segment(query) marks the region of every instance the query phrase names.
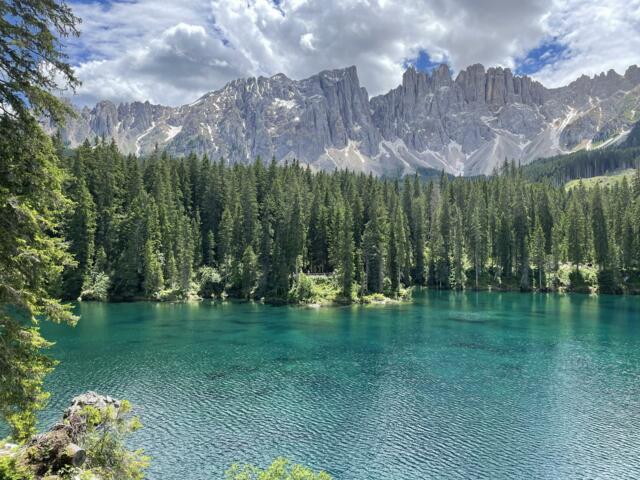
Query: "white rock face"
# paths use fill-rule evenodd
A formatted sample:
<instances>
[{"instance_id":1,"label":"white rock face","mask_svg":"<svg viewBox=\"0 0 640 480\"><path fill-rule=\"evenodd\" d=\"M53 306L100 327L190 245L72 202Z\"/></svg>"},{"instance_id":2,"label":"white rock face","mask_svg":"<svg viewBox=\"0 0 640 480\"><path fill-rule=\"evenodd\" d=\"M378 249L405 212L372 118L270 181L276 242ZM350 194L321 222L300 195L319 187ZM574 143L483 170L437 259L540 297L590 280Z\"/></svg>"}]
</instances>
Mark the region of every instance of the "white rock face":
<instances>
[{"instance_id":1,"label":"white rock face","mask_svg":"<svg viewBox=\"0 0 640 480\"><path fill-rule=\"evenodd\" d=\"M273 157L280 161L295 159L319 169L347 168L359 171L395 175L433 168L459 175L489 174L507 158L526 163L538 158L581 149L599 148L620 141L640 117L640 69L632 65L623 76L613 71L591 78L583 76L565 87L550 90L528 77L514 76L509 69L470 66L453 78L446 64L428 74L407 69L400 86L386 94L369 99L366 90L360 86L355 67L323 72L297 82L282 75L236 80L188 105L174 108L137 102L117 105L104 100L91 109L85 108L60 133L72 147L95 137L113 138L124 153L149 154L157 145L174 155L205 154L214 159L222 157L231 162L248 162L259 156L268 161ZM56 126L44 125L51 132Z\"/></svg>"}]
</instances>

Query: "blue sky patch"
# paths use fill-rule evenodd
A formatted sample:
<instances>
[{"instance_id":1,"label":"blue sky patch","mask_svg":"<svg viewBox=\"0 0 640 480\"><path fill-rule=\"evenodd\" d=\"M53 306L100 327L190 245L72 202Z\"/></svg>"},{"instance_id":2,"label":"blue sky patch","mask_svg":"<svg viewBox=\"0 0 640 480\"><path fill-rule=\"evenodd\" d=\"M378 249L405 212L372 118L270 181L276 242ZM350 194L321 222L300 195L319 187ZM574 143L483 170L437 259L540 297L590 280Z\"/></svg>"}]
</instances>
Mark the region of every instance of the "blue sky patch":
<instances>
[{"instance_id":1,"label":"blue sky patch","mask_svg":"<svg viewBox=\"0 0 640 480\"><path fill-rule=\"evenodd\" d=\"M556 63L566 58L568 51L568 47L555 39L543 43L537 47L529 51L525 57L516 59L516 73L520 75L530 75L536 73L547 65Z\"/></svg>"},{"instance_id":2,"label":"blue sky patch","mask_svg":"<svg viewBox=\"0 0 640 480\"><path fill-rule=\"evenodd\" d=\"M403 65L405 69L411 66L415 67L419 71L429 73L435 68L437 68L442 62L434 62L430 57L426 51L420 49L418 56L412 59L406 59Z\"/></svg>"}]
</instances>

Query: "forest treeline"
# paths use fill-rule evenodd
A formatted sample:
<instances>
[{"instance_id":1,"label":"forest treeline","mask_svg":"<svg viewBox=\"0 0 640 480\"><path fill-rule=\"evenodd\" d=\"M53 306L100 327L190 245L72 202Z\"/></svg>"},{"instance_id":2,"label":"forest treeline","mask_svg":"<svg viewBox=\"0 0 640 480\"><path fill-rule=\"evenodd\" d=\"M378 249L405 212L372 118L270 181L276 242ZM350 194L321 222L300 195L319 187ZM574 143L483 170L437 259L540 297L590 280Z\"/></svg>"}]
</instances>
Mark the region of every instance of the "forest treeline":
<instances>
[{"instance_id":1,"label":"forest treeline","mask_svg":"<svg viewBox=\"0 0 640 480\"><path fill-rule=\"evenodd\" d=\"M112 300L177 298L196 293L207 298L214 295L296 302L310 296L310 274L326 274L339 298L346 301L374 293L395 297L406 287L417 285L443 289L496 288L525 290L567 288L586 291L591 286L613 293L636 290L640 265L640 175L613 188L564 188L528 180L521 169L506 163L498 176L469 179L444 176L426 182L415 176L389 180L345 171L315 172L294 162L282 165L273 162L229 165L223 160L212 161L205 157L172 158L163 152L141 159L120 154L114 143L102 142L86 143L64 156L69 174L65 186L66 195L75 203L64 223L64 234L77 264L64 270L62 292L66 298Z\"/></svg>"},{"instance_id":2,"label":"forest treeline","mask_svg":"<svg viewBox=\"0 0 640 480\"><path fill-rule=\"evenodd\" d=\"M547 180L558 186L562 185L570 180L604 175L617 171L635 168L640 157L640 146L633 142L632 146L628 146L616 148L606 148L594 150L582 150L572 153L537 160L522 167L523 175L531 181L542 181ZM639 132L633 139L640 136Z\"/></svg>"}]
</instances>

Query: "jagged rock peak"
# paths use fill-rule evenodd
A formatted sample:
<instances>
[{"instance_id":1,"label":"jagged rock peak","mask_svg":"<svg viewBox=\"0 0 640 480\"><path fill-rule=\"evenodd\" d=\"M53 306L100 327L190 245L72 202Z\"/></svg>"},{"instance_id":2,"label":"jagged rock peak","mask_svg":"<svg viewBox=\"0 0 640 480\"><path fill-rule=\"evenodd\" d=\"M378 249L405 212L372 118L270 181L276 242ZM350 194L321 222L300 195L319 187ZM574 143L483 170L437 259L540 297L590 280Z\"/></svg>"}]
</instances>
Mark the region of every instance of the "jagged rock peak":
<instances>
[{"instance_id":1,"label":"jagged rock peak","mask_svg":"<svg viewBox=\"0 0 640 480\"><path fill-rule=\"evenodd\" d=\"M453 74L448 65L442 64L427 73L411 67L404 72L401 84L387 93L370 99L365 88L361 86L356 66L325 70L299 81L282 74L237 79L187 105L175 108L138 102L116 105L107 101L84 109L61 130L62 138L72 146L97 137L114 138L122 152L144 155L154 150L156 145L173 155L206 154L211 158L223 157L231 162L247 162L258 156L282 161L295 158L318 169L347 168L375 173L410 172L427 167L442 169L458 174L490 173L505 157L526 163L536 158L622 141L640 115L640 68L631 65L623 75L610 71L591 77L584 75L567 86L550 89L529 77L517 75L509 68L472 65ZM56 125L44 126L52 133Z\"/></svg>"},{"instance_id":2,"label":"jagged rock peak","mask_svg":"<svg viewBox=\"0 0 640 480\"><path fill-rule=\"evenodd\" d=\"M454 81L448 65L442 63L430 73L417 71L412 65L403 73L402 88L411 95L415 97L424 94L432 93L437 89L454 85L459 89L464 100L469 103L480 102L498 106L516 102L521 102L527 104L542 104L545 99L545 87L527 76L515 76L509 68L493 67L487 69L481 64L474 64L460 71Z\"/></svg>"}]
</instances>

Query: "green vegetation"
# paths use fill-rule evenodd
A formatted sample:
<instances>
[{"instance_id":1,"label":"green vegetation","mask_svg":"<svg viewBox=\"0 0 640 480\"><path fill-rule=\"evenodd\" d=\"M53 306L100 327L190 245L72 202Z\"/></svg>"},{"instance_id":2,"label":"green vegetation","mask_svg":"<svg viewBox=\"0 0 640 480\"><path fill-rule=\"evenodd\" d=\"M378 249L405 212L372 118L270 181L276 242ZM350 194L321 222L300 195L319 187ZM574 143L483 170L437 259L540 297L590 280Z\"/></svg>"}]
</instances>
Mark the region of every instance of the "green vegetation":
<instances>
[{"instance_id":1,"label":"green vegetation","mask_svg":"<svg viewBox=\"0 0 640 480\"><path fill-rule=\"evenodd\" d=\"M226 473L225 480L331 480L331 476L322 471L317 473L303 465L293 464L288 460L283 458L278 458L268 467L264 469L250 465L233 465Z\"/></svg>"},{"instance_id":2,"label":"green vegetation","mask_svg":"<svg viewBox=\"0 0 640 480\"><path fill-rule=\"evenodd\" d=\"M52 142L40 129L31 112L60 119L68 110L50 91L55 85L75 87L77 82L60 48L60 39L76 32L77 20L67 5L49 1L34 0L29 2L0 2L0 68L2 75L0 86L0 232L0 386L0 413L11 426L14 438L23 440L35 432L35 411L43 405L47 397L42 388L44 377L53 368L53 362L41 353L49 344L39 334L39 319L71 323L76 320L68 308L56 300L53 294L63 269L73 264L58 227L68 203L62 192L64 174Z\"/></svg>"},{"instance_id":3,"label":"green vegetation","mask_svg":"<svg viewBox=\"0 0 640 480\"><path fill-rule=\"evenodd\" d=\"M602 188L607 187L612 187L626 178L628 182L633 182L633 179L636 174L636 169L628 169L621 172L614 172L604 175L587 178L574 179L565 184L565 188L569 189L577 187L581 182L587 190L597 185Z\"/></svg>"},{"instance_id":4,"label":"green vegetation","mask_svg":"<svg viewBox=\"0 0 640 480\"><path fill-rule=\"evenodd\" d=\"M127 401L123 401L118 404L73 406L68 409L64 419L46 432L31 438L26 443L8 448L0 444L0 480L73 479L100 480L140 480L144 478L144 472L150 461L141 450L129 451L125 446L127 437L141 427L139 420L131 414L131 406Z\"/></svg>"},{"instance_id":5,"label":"green vegetation","mask_svg":"<svg viewBox=\"0 0 640 480\"><path fill-rule=\"evenodd\" d=\"M61 119L68 109L50 93L56 78L73 89L77 82L61 51L59 40L76 33L77 20L63 2L33 0L1 3L0 67L4 73L0 88L0 357L0 413L12 428L12 438L22 442L35 434L36 412L47 401L42 382L55 363L42 352L50 345L39 333L39 320L73 323L77 320L58 298L95 300L176 299L219 296L293 303L379 302L403 297L411 285L445 289L494 288L529 290L553 288L614 293L640 291L640 171L613 184L561 188L566 180L634 166L640 150L636 147L588 152L538 162L520 170L509 164L495 177L471 179L429 178L384 179L343 171L313 173L296 162L280 165L260 161L240 166L193 156L177 159L159 151L145 159L122 155L112 142L85 143L66 156L58 138L48 139L31 113ZM139 480L147 460L139 453L123 448L124 436L138 425L119 416L94 418L96 412L86 410L93 426L84 438L90 469L106 479ZM250 466L235 466L226 474L233 479L326 479L330 476L278 459L264 471ZM10 457L0 456L0 478L28 479Z\"/></svg>"},{"instance_id":6,"label":"green vegetation","mask_svg":"<svg viewBox=\"0 0 640 480\"><path fill-rule=\"evenodd\" d=\"M33 480L33 476L31 472L18 464L15 457L10 455L6 455L4 456L0 456L0 480Z\"/></svg>"},{"instance_id":7,"label":"green vegetation","mask_svg":"<svg viewBox=\"0 0 640 480\"><path fill-rule=\"evenodd\" d=\"M84 406L82 414L86 419L88 428L83 438L82 446L87 452L87 461L80 472L71 472L69 473L81 474L80 478L91 478L91 473L104 480L141 480L144 476L144 470L149 464L149 458L145 456L141 450L129 451L125 446L126 437L143 426L137 417L131 415L131 405L124 400L118 410L110 405L101 410L91 406Z\"/></svg>"},{"instance_id":8,"label":"green vegetation","mask_svg":"<svg viewBox=\"0 0 640 480\"><path fill-rule=\"evenodd\" d=\"M611 292L636 291L632 279L640 264L638 253L640 172L609 186L586 189L584 182L570 189L528 181L525 171L507 163L495 177L469 179L444 176L426 182L416 176L399 179L378 178L344 171L314 173L296 163L264 165L260 159L248 165L233 165L194 156L178 159L159 152L144 159L121 155L113 143L99 142L78 147L66 160L69 173L65 191L78 207L66 220L64 233L78 262L64 270L62 292L69 298L147 299L170 300L200 297L226 297L307 304L379 301L377 297L400 298L408 287L421 286L444 289L486 288L508 290L554 289L587 290L577 277L568 283L558 274L564 264L571 263L576 272L590 264L598 266L598 280L588 288Z\"/></svg>"},{"instance_id":9,"label":"green vegetation","mask_svg":"<svg viewBox=\"0 0 640 480\"><path fill-rule=\"evenodd\" d=\"M523 175L531 181L549 181L558 186L575 179L590 178L624 170L637 168L640 157L640 143L637 139L640 135L640 128L637 124L630 134L624 146L617 148L612 147L588 151L584 150L569 154L537 160L522 167Z\"/></svg>"},{"instance_id":10,"label":"green vegetation","mask_svg":"<svg viewBox=\"0 0 640 480\"><path fill-rule=\"evenodd\" d=\"M36 434L36 411L43 407L49 395L43 389L44 379L56 363L42 352L51 345L40 335L39 322L43 320L72 324L78 321L69 308L57 299L62 288L82 282L92 286L92 298L105 299L107 287L103 277L85 268L90 259L94 267L99 266L102 250L94 251L90 239L97 228L92 212L91 198L79 175L67 177L54 143L44 133L33 116L48 117L61 121L71 110L51 92L57 87L73 89L78 83L62 51L61 41L69 35L76 35L78 20L64 2L34 0L27 2L0 2L0 68L2 75L0 86L0 234L0 414L11 428L12 440L23 443ZM126 408L91 426L84 437L93 462L92 468L105 479L132 480L141 479L146 460L139 452L129 452L124 446L124 436L139 425L126 415ZM8 448L0 444L0 480L29 480L37 477L29 465L40 452L30 443L24 447ZM77 243L72 253L68 251L61 224L76 233L82 244ZM87 273L87 281L72 276L81 269ZM71 192L76 202L73 206L63 190ZM26 457L19 457L19 451L28 453ZM66 478L76 478L70 470ZM88 478L85 471L79 478Z\"/></svg>"}]
</instances>

